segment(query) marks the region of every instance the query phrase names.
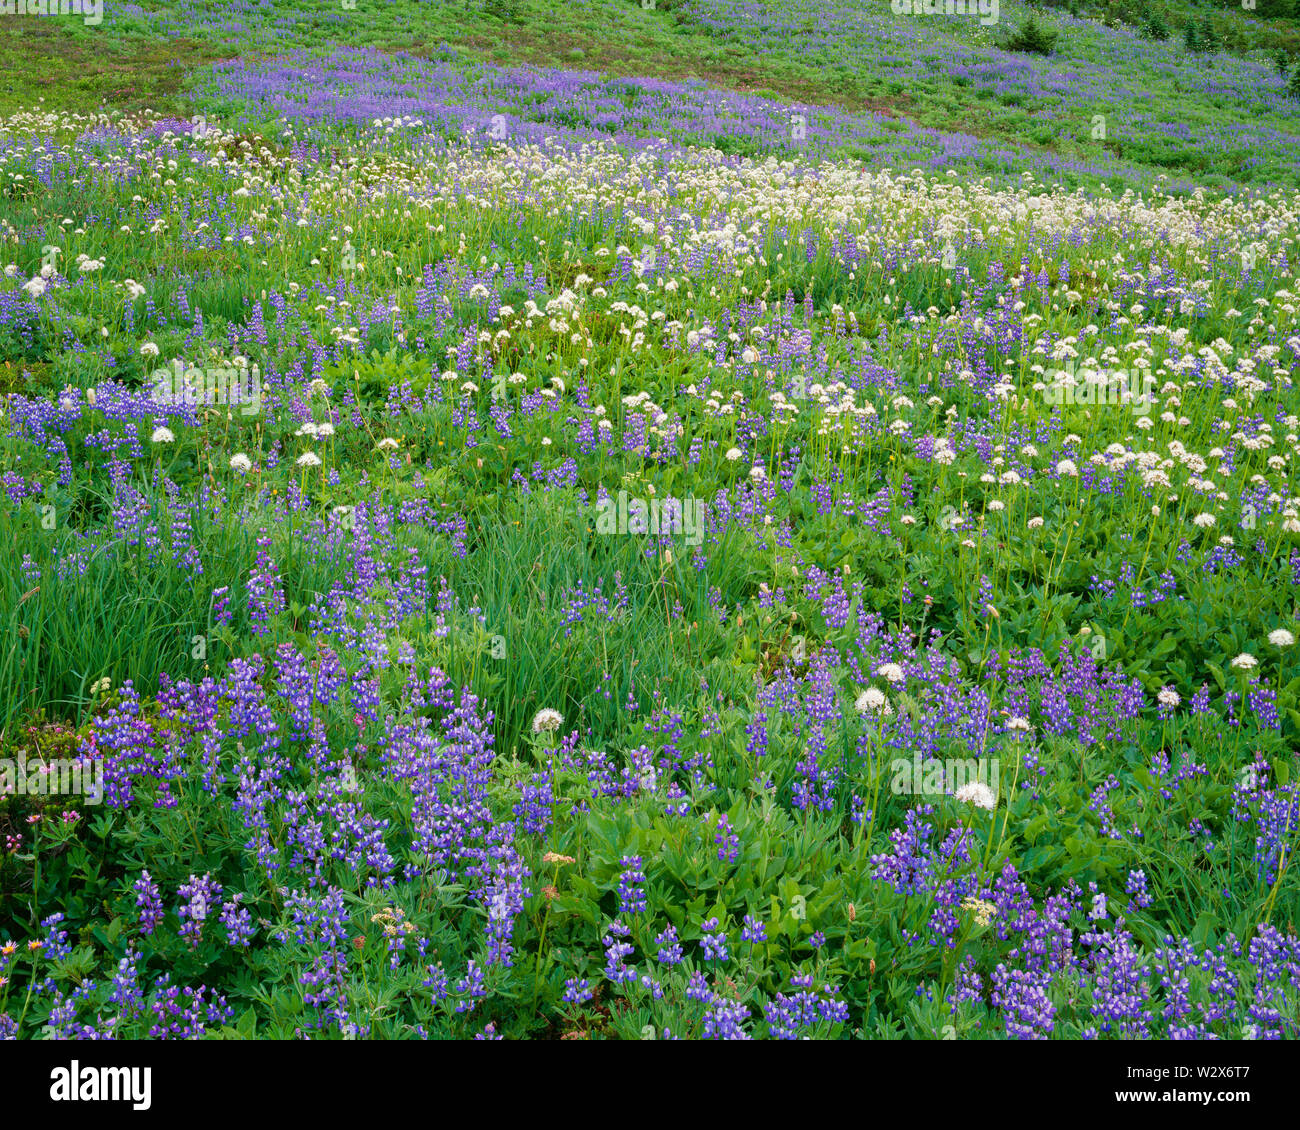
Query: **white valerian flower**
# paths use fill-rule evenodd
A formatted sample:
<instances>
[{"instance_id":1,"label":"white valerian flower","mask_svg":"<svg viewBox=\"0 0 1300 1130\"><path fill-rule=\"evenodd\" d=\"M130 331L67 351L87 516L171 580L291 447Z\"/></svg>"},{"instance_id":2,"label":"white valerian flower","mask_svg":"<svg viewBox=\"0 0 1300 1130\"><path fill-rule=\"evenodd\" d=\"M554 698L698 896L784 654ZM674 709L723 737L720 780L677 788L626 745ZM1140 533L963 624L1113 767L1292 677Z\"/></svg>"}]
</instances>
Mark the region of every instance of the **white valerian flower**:
<instances>
[{"instance_id":1,"label":"white valerian flower","mask_svg":"<svg viewBox=\"0 0 1300 1130\"><path fill-rule=\"evenodd\" d=\"M308 422L301 425L295 432L295 436L303 436L316 437L318 430L317 425L313 422Z\"/></svg>"},{"instance_id":2,"label":"white valerian flower","mask_svg":"<svg viewBox=\"0 0 1300 1130\"><path fill-rule=\"evenodd\" d=\"M1044 524L1044 518L1040 516L1036 516L1029 519L1027 523L1027 528L1032 529L1041 528Z\"/></svg>"},{"instance_id":3,"label":"white valerian flower","mask_svg":"<svg viewBox=\"0 0 1300 1130\"><path fill-rule=\"evenodd\" d=\"M1293 646L1297 640L1295 636L1290 630L1278 628L1268 634L1268 641L1275 646L1280 648Z\"/></svg>"},{"instance_id":4,"label":"white valerian flower","mask_svg":"<svg viewBox=\"0 0 1300 1130\"><path fill-rule=\"evenodd\" d=\"M1068 477L1074 477L1078 475L1078 470L1076 464L1071 460L1066 459L1059 461L1056 465L1056 470L1058 474Z\"/></svg>"},{"instance_id":5,"label":"white valerian flower","mask_svg":"<svg viewBox=\"0 0 1300 1130\"><path fill-rule=\"evenodd\" d=\"M160 351L158 346L152 342L145 342L140 347L139 351L141 356L148 357L157 357Z\"/></svg>"},{"instance_id":6,"label":"white valerian flower","mask_svg":"<svg viewBox=\"0 0 1300 1130\"><path fill-rule=\"evenodd\" d=\"M873 687L860 692L855 701L855 710L859 713L864 713L868 711L879 712L887 703L886 697L882 691Z\"/></svg>"},{"instance_id":7,"label":"white valerian flower","mask_svg":"<svg viewBox=\"0 0 1300 1130\"><path fill-rule=\"evenodd\" d=\"M321 378L315 378L309 383L309 388L312 393L318 395L329 395L330 389L328 382Z\"/></svg>"},{"instance_id":8,"label":"white valerian flower","mask_svg":"<svg viewBox=\"0 0 1300 1130\"><path fill-rule=\"evenodd\" d=\"M1258 661L1253 654L1243 652L1232 659L1230 666L1237 669L1248 670L1258 666Z\"/></svg>"},{"instance_id":9,"label":"white valerian flower","mask_svg":"<svg viewBox=\"0 0 1300 1130\"><path fill-rule=\"evenodd\" d=\"M892 684L897 684L903 682L905 675L902 667L895 663L884 663L876 669L876 674L884 678Z\"/></svg>"},{"instance_id":10,"label":"white valerian flower","mask_svg":"<svg viewBox=\"0 0 1300 1130\"><path fill-rule=\"evenodd\" d=\"M1028 732L1032 727L1026 718L1019 716L1011 716L1006 723L1006 729L1011 732Z\"/></svg>"},{"instance_id":11,"label":"white valerian flower","mask_svg":"<svg viewBox=\"0 0 1300 1130\"><path fill-rule=\"evenodd\" d=\"M333 436L335 432L334 426L330 422L325 422L318 425L316 434L318 438L327 438Z\"/></svg>"},{"instance_id":12,"label":"white valerian flower","mask_svg":"<svg viewBox=\"0 0 1300 1130\"><path fill-rule=\"evenodd\" d=\"M229 461L229 465L231 469L240 474L244 474L251 470L252 464L251 460L247 454L241 452L233 455Z\"/></svg>"},{"instance_id":13,"label":"white valerian flower","mask_svg":"<svg viewBox=\"0 0 1300 1130\"><path fill-rule=\"evenodd\" d=\"M39 277L34 277L24 284L22 288L26 291L34 298L39 298L45 293L47 286L45 279Z\"/></svg>"},{"instance_id":14,"label":"white valerian flower","mask_svg":"<svg viewBox=\"0 0 1300 1130\"><path fill-rule=\"evenodd\" d=\"M1200 512L1193 519L1193 524L1199 528L1208 528L1214 526L1215 522L1215 516L1207 512Z\"/></svg>"},{"instance_id":15,"label":"white valerian flower","mask_svg":"<svg viewBox=\"0 0 1300 1130\"><path fill-rule=\"evenodd\" d=\"M727 450L724 457L730 462L734 462L742 458L742 453L740 449L735 447L732 447Z\"/></svg>"},{"instance_id":16,"label":"white valerian flower","mask_svg":"<svg viewBox=\"0 0 1300 1130\"><path fill-rule=\"evenodd\" d=\"M396 450L399 446L399 441L391 437L385 437L378 442L377 446L377 450Z\"/></svg>"},{"instance_id":17,"label":"white valerian flower","mask_svg":"<svg viewBox=\"0 0 1300 1130\"><path fill-rule=\"evenodd\" d=\"M959 803L968 803L976 807L992 811L996 806L996 795L988 785L980 782L971 782L956 790L954 797Z\"/></svg>"},{"instance_id":18,"label":"white valerian flower","mask_svg":"<svg viewBox=\"0 0 1300 1130\"><path fill-rule=\"evenodd\" d=\"M313 467L322 465L322 460L313 452L308 451L302 454L295 461L297 466L304 467Z\"/></svg>"},{"instance_id":19,"label":"white valerian flower","mask_svg":"<svg viewBox=\"0 0 1300 1130\"><path fill-rule=\"evenodd\" d=\"M916 519L913 515L905 514L900 517L900 523L906 526L910 526L916 524Z\"/></svg>"},{"instance_id":20,"label":"white valerian flower","mask_svg":"<svg viewBox=\"0 0 1300 1130\"><path fill-rule=\"evenodd\" d=\"M563 716L557 711L550 708L543 708L537 712L532 720L531 729L534 734L549 733L557 731L563 723Z\"/></svg>"},{"instance_id":21,"label":"white valerian flower","mask_svg":"<svg viewBox=\"0 0 1300 1130\"><path fill-rule=\"evenodd\" d=\"M1177 691L1171 688L1162 688L1156 695L1157 702L1162 706L1169 708L1177 707L1181 702L1181 697Z\"/></svg>"},{"instance_id":22,"label":"white valerian flower","mask_svg":"<svg viewBox=\"0 0 1300 1130\"><path fill-rule=\"evenodd\" d=\"M1005 508L1005 504L1000 500L994 499L989 502L987 506L987 510L994 512L1000 511Z\"/></svg>"},{"instance_id":23,"label":"white valerian flower","mask_svg":"<svg viewBox=\"0 0 1300 1130\"><path fill-rule=\"evenodd\" d=\"M173 431L166 427L158 427L151 433L151 442L155 444L169 444L175 442L175 435Z\"/></svg>"}]
</instances>

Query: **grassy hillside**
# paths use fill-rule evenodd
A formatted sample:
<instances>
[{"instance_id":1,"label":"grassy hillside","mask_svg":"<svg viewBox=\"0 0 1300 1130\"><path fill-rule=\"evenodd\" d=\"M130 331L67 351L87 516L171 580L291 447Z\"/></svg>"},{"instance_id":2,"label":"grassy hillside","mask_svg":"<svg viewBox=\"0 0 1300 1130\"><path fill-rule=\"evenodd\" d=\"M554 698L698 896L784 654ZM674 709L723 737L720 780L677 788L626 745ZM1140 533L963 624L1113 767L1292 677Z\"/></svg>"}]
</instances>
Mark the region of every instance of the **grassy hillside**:
<instances>
[{"instance_id":1,"label":"grassy hillside","mask_svg":"<svg viewBox=\"0 0 1300 1130\"><path fill-rule=\"evenodd\" d=\"M1236 7L1174 4L1142 9L1141 18L1115 5L1038 8L1044 22L1060 32L1052 55L1001 51L998 46L1032 11L1015 0L1001 4L997 26L985 27L977 16L896 16L884 0L659 0L651 11L630 0L472 0L446 3L388 0L268 2L238 5L199 0L179 6L112 5L99 26L87 27L77 17L9 19L0 49L0 110L105 106L185 115L199 110L212 63L234 57L247 61L301 50L327 57L341 45L443 60L472 74L474 64L530 66L605 76L697 80L722 98L729 92L759 95L794 112L836 107L821 142L833 150L870 157L862 122L878 128L935 131L1025 159L1025 154L1080 183L1142 183L1161 173L1207 186L1300 184L1300 99L1291 98L1276 56L1287 55L1291 73L1300 67L1298 22ZM1222 47L1210 53L1188 50L1182 29L1210 25ZM658 111L649 92L632 96L650 134ZM1153 14L1171 33L1165 42L1146 37L1141 25ZM780 146L780 136L759 143Z\"/></svg>"}]
</instances>

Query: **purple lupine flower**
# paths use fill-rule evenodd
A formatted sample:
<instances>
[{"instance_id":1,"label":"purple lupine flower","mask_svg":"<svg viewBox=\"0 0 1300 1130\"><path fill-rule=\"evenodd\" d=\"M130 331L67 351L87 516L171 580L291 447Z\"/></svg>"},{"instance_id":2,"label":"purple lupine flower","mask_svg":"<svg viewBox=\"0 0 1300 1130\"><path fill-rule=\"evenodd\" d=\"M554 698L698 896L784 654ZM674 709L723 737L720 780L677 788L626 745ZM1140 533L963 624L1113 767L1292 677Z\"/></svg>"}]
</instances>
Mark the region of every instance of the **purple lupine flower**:
<instances>
[{"instance_id":1,"label":"purple lupine flower","mask_svg":"<svg viewBox=\"0 0 1300 1130\"><path fill-rule=\"evenodd\" d=\"M620 915L629 915L644 912L647 908L647 902L643 885L647 880L642 868L642 860L640 856L624 856L621 861L623 869L619 882L618 890Z\"/></svg>"},{"instance_id":2,"label":"purple lupine flower","mask_svg":"<svg viewBox=\"0 0 1300 1130\"><path fill-rule=\"evenodd\" d=\"M205 873L201 879L191 874L187 883L182 885L178 891L183 900L177 910L182 924L179 933L191 949L196 949L202 938L203 926L214 905L220 898L222 891L221 885Z\"/></svg>"},{"instance_id":3,"label":"purple lupine flower","mask_svg":"<svg viewBox=\"0 0 1300 1130\"><path fill-rule=\"evenodd\" d=\"M700 924L703 934L701 940L705 960L725 961L729 959L726 934L724 930L719 929L719 921L718 917L713 917Z\"/></svg>"},{"instance_id":4,"label":"purple lupine flower","mask_svg":"<svg viewBox=\"0 0 1300 1130\"><path fill-rule=\"evenodd\" d=\"M235 892L223 905L220 915L220 921L226 929L228 944L233 947L246 947L256 932L249 910L239 904L242 896Z\"/></svg>"},{"instance_id":5,"label":"purple lupine flower","mask_svg":"<svg viewBox=\"0 0 1300 1130\"><path fill-rule=\"evenodd\" d=\"M136 896L136 905L140 910L140 929L142 934L150 936L165 916L160 893L146 869L133 886Z\"/></svg>"},{"instance_id":6,"label":"purple lupine flower","mask_svg":"<svg viewBox=\"0 0 1300 1130\"><path fill-rule=\"evenodd\" d=\"M714 841L718 846L717 857L719 861L734 863L738 859L740 842L738 836L730 826L726 814L719 815Z\"/></svg>"}]
</instances>

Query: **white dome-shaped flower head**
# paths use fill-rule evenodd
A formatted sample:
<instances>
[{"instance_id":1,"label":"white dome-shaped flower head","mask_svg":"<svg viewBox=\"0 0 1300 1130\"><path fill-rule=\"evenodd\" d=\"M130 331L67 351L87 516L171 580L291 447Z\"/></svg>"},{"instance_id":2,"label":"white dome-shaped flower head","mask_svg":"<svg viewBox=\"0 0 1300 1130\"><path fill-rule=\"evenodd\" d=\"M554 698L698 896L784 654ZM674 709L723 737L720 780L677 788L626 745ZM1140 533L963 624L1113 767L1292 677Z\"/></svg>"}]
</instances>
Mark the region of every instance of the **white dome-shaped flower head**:
<instances>
[{"instance_id":1,"label":"white dome-shaped flower head","mask_svg":"<svg viewBox=\"0 0 1300 1130\"><path fill-rule=\"evenodd\" d=\"M872 687L860 692L855 701L855 709L859 714L868 712L877 713L887 704L887 699L884 693L877 688Z\"/></svg>"},{"instance_id":2,"label":"white dome-shaped flower head","mask_svg":"<svg viewBox=\"0 0 1300 1130\"><path fill-rule=\"evenodd\" d=\"M905 675L903 669L899 664L893 663L884 663L876 669L876 674L884 678L892 684L898 684L904 681Z\"/></svg>"},{"instance_id":3,"label":"white dome-shaped flower head","mask_svg":"<svg viewBox=\"0 0 1300 1130\"><path fill-rule=\"evenodd\" d=\"M996 795L990 787L980 782L971 782L956 790L954 797L959 803L967 803L979 808L991 811L996 807Z\"/></svg>"},{"instance_id":4,"label":"white dome-shaped flower head","mask_svg":"<svg viewBox=\"0 0 1300 1130\"><path fill-rule=\"evenodd\" d=\"M563 716L557 711L551 708L543 708L536 713L530 726L534 734L550 733L557 731L563 723Z\"/></svg>"}]
</instances>

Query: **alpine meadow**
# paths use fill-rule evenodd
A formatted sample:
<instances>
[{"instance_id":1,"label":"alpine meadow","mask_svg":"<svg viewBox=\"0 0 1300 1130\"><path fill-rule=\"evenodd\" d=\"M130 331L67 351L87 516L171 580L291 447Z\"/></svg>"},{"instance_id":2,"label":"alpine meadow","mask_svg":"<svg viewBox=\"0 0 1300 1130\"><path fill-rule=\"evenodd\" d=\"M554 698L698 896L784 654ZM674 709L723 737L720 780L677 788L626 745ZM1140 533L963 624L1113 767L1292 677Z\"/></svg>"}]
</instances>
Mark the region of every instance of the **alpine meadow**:
<instances>
[{"instance_id":1,"label":"alpine meadow","mask_svg":"<svg viewBox=\"0 0 1300 1130\"><path fill-rule=\"evenodd\" d=\"M649 1040L984 1041L1276 1041L1300 1036L1300 1L1244 0L0 0L0 1040ZM58 1051L67 1099L118 1078ZM125 1103L160 1079L121 1068Z\"/></svg>"}]
</instances>

